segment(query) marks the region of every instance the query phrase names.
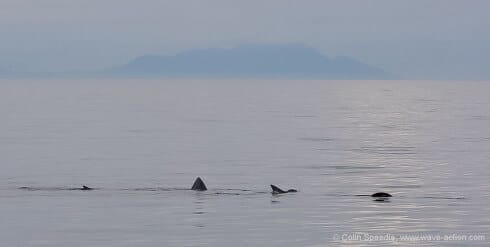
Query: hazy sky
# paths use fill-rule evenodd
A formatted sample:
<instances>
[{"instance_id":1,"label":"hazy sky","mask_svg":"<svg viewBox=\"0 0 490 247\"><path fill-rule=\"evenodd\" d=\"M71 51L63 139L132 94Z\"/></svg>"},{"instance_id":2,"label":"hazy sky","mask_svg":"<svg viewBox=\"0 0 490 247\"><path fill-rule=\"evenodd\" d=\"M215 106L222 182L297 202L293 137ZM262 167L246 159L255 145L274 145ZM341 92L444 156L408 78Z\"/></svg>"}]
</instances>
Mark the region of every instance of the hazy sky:
<instances>
[{"instance_id":1,"label":"hazy sky","mask_svg":"<svg viewBox=\"0 0 490 247\"><path fill-rule=\"evenodd\" d=\"M336 0L245 0L241 1L225 0L176 0L172 1L154 0L0 0L0 66L12 68L28 68L32 70L53 70L92 69L124 63L134 57L146 54L173 54L186 49L231 47L244 43L304 43L316 48L328 56L347 55L397 74L419 78L490 78L490 16L490 0Z\"/></svg>"}]
</instances>

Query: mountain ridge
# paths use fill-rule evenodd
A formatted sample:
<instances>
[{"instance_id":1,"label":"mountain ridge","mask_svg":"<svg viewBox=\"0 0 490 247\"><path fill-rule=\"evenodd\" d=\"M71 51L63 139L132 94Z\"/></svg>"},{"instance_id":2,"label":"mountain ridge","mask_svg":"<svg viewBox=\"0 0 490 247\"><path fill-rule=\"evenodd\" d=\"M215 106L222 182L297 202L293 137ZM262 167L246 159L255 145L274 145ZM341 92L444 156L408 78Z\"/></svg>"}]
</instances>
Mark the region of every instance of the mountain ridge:
<instances>
[{"instance_id":1,"label":"mountain ridge","mask_svg":"<svg viewBox=\"0 0 490 247\"><path fill-rule=\"evenodd\" d=\"M300 44L266 44L247 44L228 49L220 49L216 48L186 51L171 55L146 55L138 57L121 66L108 70L106 74L119 76L140 77L275 77L298 78L343 79L386 79L392 76L383 70L361 62L351 57L341 56L330 58L308 46Z\"/></svg>"}]
</instances>

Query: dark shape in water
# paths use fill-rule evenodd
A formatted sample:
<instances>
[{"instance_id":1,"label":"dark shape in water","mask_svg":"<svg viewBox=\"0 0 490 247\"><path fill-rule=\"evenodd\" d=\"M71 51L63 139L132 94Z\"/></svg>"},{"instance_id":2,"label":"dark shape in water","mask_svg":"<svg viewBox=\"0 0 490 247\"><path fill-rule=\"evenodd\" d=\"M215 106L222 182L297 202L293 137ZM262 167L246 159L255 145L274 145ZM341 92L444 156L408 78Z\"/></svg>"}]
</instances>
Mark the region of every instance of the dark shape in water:
<instances>
[{"instance_id":1,"label":"dark shape in water","mask_svg":"<svg viewBox=\"0 0 490 247\"><path fill-rule=\"evenodd\" d=\"M383 198L384 197L392 197L392 195L388 193L384 192L378 192L373 194L372 193L371 197Z\"/></svg>"},{"instance_id":2,"label":"dark shape in water","mask_svg":"<svg viewBox=\"0 0 490 247\"><path fill-rule=\"evenodd\" d=\"M276 186L271 184L272 192L274 194L280 194L293 192L297 192L298 191L294 189L290 189L286 191L285 191Z\"/></svg>"},{"instance_id":3,"label":"dark shape in water","mask_svg":"<svg viewBox=\"0 0 490 247\"><path fill-rule=\"evenodd\" d=\"M93 188L88 187L84 185L83 185L81 189L79 190L93 190Z\"/></svg>"},{"instance_id":4,"label":"dark shape in water","mask_svg":"<svg viewBox=\"0 0 490 247\"><path fill-rule=\"evenodd\" d=\"M377 197L372 201L379 202L390 202L390 201L389 197Z\"/></svg>"},{"instance_id":5,"label":"dark shape in water","mask_svg":"<svg viewBox=\"0 0 490 247\"><path fill-rule=\"evenodd\" d=\"M206 191L207 189L206 185L204 183L200 177L197 177L191 189L191 190L202 191Z\"/></svg>"}]
</instances>

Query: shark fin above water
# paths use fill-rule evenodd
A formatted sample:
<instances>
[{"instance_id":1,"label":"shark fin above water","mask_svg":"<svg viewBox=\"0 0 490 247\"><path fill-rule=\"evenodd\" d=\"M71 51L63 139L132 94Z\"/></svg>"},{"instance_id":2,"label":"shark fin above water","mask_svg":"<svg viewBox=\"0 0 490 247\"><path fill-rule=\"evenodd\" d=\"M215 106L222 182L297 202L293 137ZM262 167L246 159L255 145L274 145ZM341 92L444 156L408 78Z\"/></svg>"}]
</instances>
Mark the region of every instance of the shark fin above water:
<instances>
[{"instance_id":1,"label":"shark fin above water","mask_svg":"<svg viewBox=\"0 0 490 247\"><path fill-rule=\"evenodd\" d=\"M272 192L274 194L281 194L286 193L297 192L297 190L295 189L290 189L286 191L283 190L276 186L271 184Z\"/></svg>"},{"instance_id":2,"label":"shark fin above water","mask_svg":"<svg viewBox=\"0 0 490 247\"><path fill-rule=\"evenodd\" d=\"M197 177L193 185L192 184L191 190L200 191L206 191L207 189L206 185L204 183L200 177Z\"/></svg>"},{"instance_id":3,"label":"shark fin above water","mask_svg":"<svg viewBox=\"0 0 490 247\"><path fill-rule=\"evenodd\" d=\"M83 185L81 189L79 190L92 190L94 189L87 186Z\"/></svg>"},{"instance_id":4,"label":"shark fin above water","mask_svg":"<svg viewBox=\"0 0 490 247\"><path fill-rule=\"evenodd\" d=\"M272 193L279 194L283 193L287 193L287 192L274 185L270 184L272 185L270 185L272 189Z\"/></svg>"}]
</instances>

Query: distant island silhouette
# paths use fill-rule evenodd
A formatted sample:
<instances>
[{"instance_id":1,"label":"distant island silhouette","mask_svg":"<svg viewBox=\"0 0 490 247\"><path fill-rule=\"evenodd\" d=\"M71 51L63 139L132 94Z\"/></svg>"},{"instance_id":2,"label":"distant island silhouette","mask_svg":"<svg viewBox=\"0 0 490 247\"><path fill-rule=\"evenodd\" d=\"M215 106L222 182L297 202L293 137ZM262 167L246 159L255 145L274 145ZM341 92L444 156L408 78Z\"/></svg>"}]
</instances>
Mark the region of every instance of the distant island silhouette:
<instances>
[{"instance_id":1,"label":"distant island silhouette","mask_svg":"<svg viewBox=\"0 0 490 247\"><path fill-rule=\"evenodd\" d=\"M389 79L391 75L380 69L363 63L349 57L344 56L329 58L309 46L298 44L284 44L280 45L272 44L265 45L259 44L243 45L230 49L209 49L185 51L171 56L146 55L137 58L124 65L116 67L103 74L124 77L200 77L261 78L307 78L330 79Z\"/></svg>"}]
</instances>

